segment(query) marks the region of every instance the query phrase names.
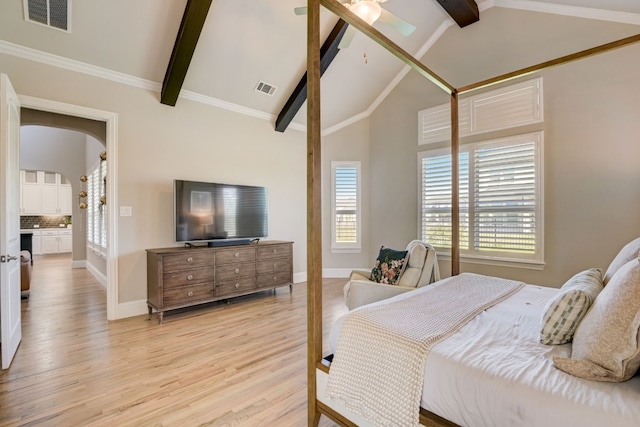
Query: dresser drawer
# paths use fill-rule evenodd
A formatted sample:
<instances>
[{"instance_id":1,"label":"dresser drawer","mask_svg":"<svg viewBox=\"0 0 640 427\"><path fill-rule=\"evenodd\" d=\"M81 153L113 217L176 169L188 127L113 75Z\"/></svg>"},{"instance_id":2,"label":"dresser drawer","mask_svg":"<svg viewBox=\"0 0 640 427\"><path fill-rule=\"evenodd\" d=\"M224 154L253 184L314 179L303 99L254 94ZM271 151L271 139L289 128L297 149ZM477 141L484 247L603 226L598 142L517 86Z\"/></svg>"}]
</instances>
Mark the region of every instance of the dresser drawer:
<instances>
[{"instance_id":1,"label":"dresser drawer","mask_svg":"<svg viewBox=\"0 0 640 427\"><path fill-rule=\"evenodd\" d=\"M213 266L213 262L214 256L212 252L185 251L185 252L177 254L165 255L163 258L163 270L166 272L196 268L201 267Z\"/></svg>"},{"instance_id":2,"label":"dresser drawer","mask_svg":"<svg viewBox=\"0 0 640 427\"><path fill-rule=\"evenodd\" d=\"M256 289L256 282L255 277L251 277L247 278L241 278L237 280L232 280L220 282L216 282L215 291L215 297L229 296L238 293L244 292L248 292Z\"/></svg>"},{"instance_id":3,"label":"dresser drawer","mask_svg":"<svg viewBox=\"0 0 640 427\"><path fill-rule=\"evenodd\" d=\"M177 271L169 273L165 273L163 276L163 282L164 288L168 288L201 283L206 282L212 282L214 279L214 271L213 267L207 267L205 268L193 269Z\"/></svg>"},{"instance_id":4,"label":"dresser drawer","mask_svg":"<svg viewBox=\"0 0 640 427\"><path fill-rule=\"evenodd\" d=\"M165 308L173 306L185 306L197 303L210 301L214 295L214 287L212 282L207 283L166 289L165 288L163 300Z\"/></svg>"},{"instance_id":5,"label":"dresser drawer","mask_svg":"<svg viewBox=\"0 0 640 427\"><path fill-rule=\"evenodd\" d=\"M257 253L258 261L275 258L286 257L292 257L292 246L289 244L284 244L282 245L270 245L262 247L258 247Z\"/></svg>"},{"instance_id":6,"label":"dresser drawer","mask_svg":"<svg viewBox=\"0 0 640 427\"><path fill-rule=\"evenodd\" d=\"M237 278L254 277L256 273L256 268L255 263L245 264L233 264L221 266L217 266L215 273L215 281L218 282L219 281L234 280Z\"/></svg>"},{"instance_id":7,"label":"dresser drawer","mask_svg":"<svg viewBox=\"0 0 640 427\"><path fill-rule=\"evenodd\" d=\"M216 252L216 266L232 263L247 262L255 262L255 248L250 246L245 247L220 250Z\"/></svg>"},{"instance_id":8,"label":"dresser drawer","mask_svg":"<svg viewBox=\"0 0 640 427\"><path fill-rule=\"evenodd\" d=\"M278 285L291 284L291 275L289 271L284 272L269 274L261 274L257 276L257 286L258 288L278 286Z\"/></svg>"},{"instance_id":9,"label":"dresser drawer","mask_svg":"<svg viewBox=\"0 0 640 427\"><path fill-rule=\"evenodd\" d=\"M270 260L262 261L258 261L256 265L257 265L257 274L285 272L289 273L292 265L292 258L278 258Z\"/></svg>"}]
</instances>

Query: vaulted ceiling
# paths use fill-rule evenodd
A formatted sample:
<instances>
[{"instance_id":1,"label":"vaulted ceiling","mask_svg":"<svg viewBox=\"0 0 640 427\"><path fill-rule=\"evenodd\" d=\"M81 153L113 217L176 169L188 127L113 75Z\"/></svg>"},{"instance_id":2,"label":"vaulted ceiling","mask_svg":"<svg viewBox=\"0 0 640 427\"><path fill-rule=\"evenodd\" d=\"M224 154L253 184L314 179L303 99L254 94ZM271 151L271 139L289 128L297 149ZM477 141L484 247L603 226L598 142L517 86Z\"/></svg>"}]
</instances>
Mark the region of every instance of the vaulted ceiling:
<instances>
[{"instance_id":1,"label":"vaulted ceiling","mask_svg":"<svg viewBox=\"0 0 640 427\"><path fill-rule=\"evenodd\" d=\"M456 87L640 32L640 0L479 0L480 20L463 28L458 27L436 0L388 0L382 7L415 25L416 31L407 38L382 23L374 23L375 27L413 56L423 59L427 65ZM294 15L294 8L307 5L305 0L212 0L176 105L186 98L262 118L273 123L305 73L306 59L306 17ZM70 34L24 21L22 1L13 0L0 2L0 53L7 53L107 78L154 91L158 99L188 0L108 0L74 1ZM357 34L349 47L339 51L322 78L322 129L329 132L368 115L407 73L405 65L362 34ZM328 11L321 19L323 41L339 20ZM451 51L447 63L428 64L429 51ZM304 103L288 127L304 131L306 112ZM463 31L465 46L451 45L446 35ZM276 87L276 92L269 96L255 90L260 81Z\"/></svg>"}]
</instances>

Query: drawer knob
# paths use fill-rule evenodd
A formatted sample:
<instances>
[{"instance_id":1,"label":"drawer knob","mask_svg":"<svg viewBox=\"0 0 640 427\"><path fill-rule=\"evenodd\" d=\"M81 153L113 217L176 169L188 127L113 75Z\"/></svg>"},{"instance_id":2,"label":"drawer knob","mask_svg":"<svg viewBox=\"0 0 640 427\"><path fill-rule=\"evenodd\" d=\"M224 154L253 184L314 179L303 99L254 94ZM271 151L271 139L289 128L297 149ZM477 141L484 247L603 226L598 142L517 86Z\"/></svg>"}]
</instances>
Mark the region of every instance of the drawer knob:
<instances>
[{"instance_id":1,"label":"drawer knob","mask_svg":"<svg viewBox=\"0 0 640 427\"><path fill-rule=\"evenodd\" d=\"M190 255L187 259L187 262L191 263L193 260L193 259Z\"/></svg>"},{"instance_id":2,"label":"drawer knob","mask_svg":"<svg viewBox=\"0 0 640 427\"><path fill-rule=\"evenodd\" d=\"M239 255L239 252L236 252L234 255L236 258L239 257L240 253Z\"/></svg>"},{"instance_id":3,"label":"drawer knob","mask_svg":"<svg viewBox=\"0 0 640 427\"><path fill-rule=\"evenodd\" d=\"M237 290L240 286L240 284L238 283L237 284L236 282L235 287Z\"/></svg>"},{"instance_id":4,"label":"drawer knob","mask_svg":"<svg viewBox=\"0 0 640 427\"><path fill-rule=\"evenodd\" d=\"M277 277L275 275L273 278L274 283L275 282L277 281Z\"/></svg>"},{"instance_id":5,"label":"drawer knob","mask_svg":"<svg viewBox=\"0 0 640 427\"><path fill-rule=\"evenodd\" d=\"M189 296L187 297L192 297L193 295L193 291L189 291L187 295Z\"/></svg>"},{"instance_id":6,"label":"drawer knob","mask_svg":"<svg viewBox=\"0 0 640 427\"><path fill-rule=\"evenodd\" d=\"M275 254L277 253L277 249L274 248L273 251L274 255Z\"/></svg>"},{"instance_id":7,"label":"drawer knob","mask_svg":"<svg viewBox=\"0 0 640 427\"><path fill-rule=\"evenodd\" d=\"M240 271L239 268L237 268L234 270L237 275Z\"/></svg>"},{"instance_id":8,"label":"drawer knob","mask_svg":"<svg viewBox=\"0 0 640 427\"><path fill-rule=\"evenodd\" d=\"M277 264L275 262L273 265L274 270L275 269L277 268Z\"/></svg>"},{"instance_id":9,"label":"drawer knob","mask_svg":"<svg viewBox=\"0 0 640 427\"><path fill-rule=\"evenodd\" d=\"M193 280L193 276L194 275L190 274L187 276L187 280Z\"/></svg>"}]
</instances>

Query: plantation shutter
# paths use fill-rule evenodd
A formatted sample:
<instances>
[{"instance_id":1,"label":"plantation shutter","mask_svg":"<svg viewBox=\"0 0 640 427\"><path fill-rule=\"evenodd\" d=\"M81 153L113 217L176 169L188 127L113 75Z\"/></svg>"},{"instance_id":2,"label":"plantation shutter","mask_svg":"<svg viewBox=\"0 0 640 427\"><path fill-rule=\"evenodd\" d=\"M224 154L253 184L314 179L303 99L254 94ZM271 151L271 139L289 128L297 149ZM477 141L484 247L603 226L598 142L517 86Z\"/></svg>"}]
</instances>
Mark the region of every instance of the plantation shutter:
<instances>
[{"instance_id":1,"label":"plantation shutter","mask_svg":"<svg viewBox=\"0 0 640 427\"><path fill-rule=\"evenodd\" d=\"M512 145L493 145L478 147L475 152L475 166L474 239L475 249L481 251L503 251L534 254L536 250L536 154L535 143L531 141Z\"/></svg>"},{"instance_id":2,"label":"plantation shutter","mask_svg":"<svg viewBox=\"0 0 640 427\"><path fill-rule=\"evenodd\" d=\"M436 247L443 248L450 248L452 231L451 198L452 181L451 154L445 154L426 157L422 157L422 192L422 209L421 216L422 240ZM465 249L469 248L469 152L460 152L459 170L460 188L460 248Z\"/></svg>"},{"instance_id":3,"label":"plantation shutter","mask_svg":"<svg viewBox=\"0 0 640 427\"><path fill-rule=\"evenodd\" d=\"M87 206L86 210L87 214L87 239L90 243L94 243L93 234L94 200L93 174L89 174L87 177Z\"/></svg>"},{"instance_id":4,"label":"plantation shutter","mask_svg":"<svg viewBox=\"0 0 640 427\"><path fill-rule=\"evenodd\" d=\"M335 204L336 242L349 242L353 243L357 241L356 217L357 211L357 171L355 167L336 167L335 172Z\"/></svg>"},{"instance_id":5,"label":"plantation shutter","mask_svg":"<svg viewBox=\"0 0 640 427\"><path fill-rule=\"evenodd\" d=\"M107 208L106 204L102 205L101 203L100 216L100 243L101 247L106 249L107 245ZM106 195L107 185L106 181L107 163L106 161L101 161L100 166L100 177L101 195L106 199Z\"/></svg>"},{"instance_id":6,"label":"plantation shutter","mask_svg":"<svg viewBox=\"0 0 640 427\"><path fill-rule=\"evenodd\" d=\"M360 195L360 161L331 161L332 179L332 250L336 252L358 252L361 250Z\"/></svg>"}]
</instances>

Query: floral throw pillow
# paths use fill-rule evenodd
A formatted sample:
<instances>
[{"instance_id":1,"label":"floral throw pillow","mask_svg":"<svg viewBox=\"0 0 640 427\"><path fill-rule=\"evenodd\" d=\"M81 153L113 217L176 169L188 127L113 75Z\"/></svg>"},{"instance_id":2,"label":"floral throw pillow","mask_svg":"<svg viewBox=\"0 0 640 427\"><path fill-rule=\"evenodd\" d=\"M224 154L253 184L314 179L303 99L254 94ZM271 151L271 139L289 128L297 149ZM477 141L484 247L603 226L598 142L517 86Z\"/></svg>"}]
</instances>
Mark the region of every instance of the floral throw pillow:
<instances>
[{"instance_id":1,"label":"floral throw pillow","mask_svg":"<svg viewBox=\"0 0 640 427\"><path fill-rule=\"evenodd\" d=\"M404 268L407 254L407 250L401 251L392 249L381 246L379 254L374 266L371 272L371 276L370 280L380 283L385 284L395 285L399 279Z\"/></svg>"}]
</instances>

